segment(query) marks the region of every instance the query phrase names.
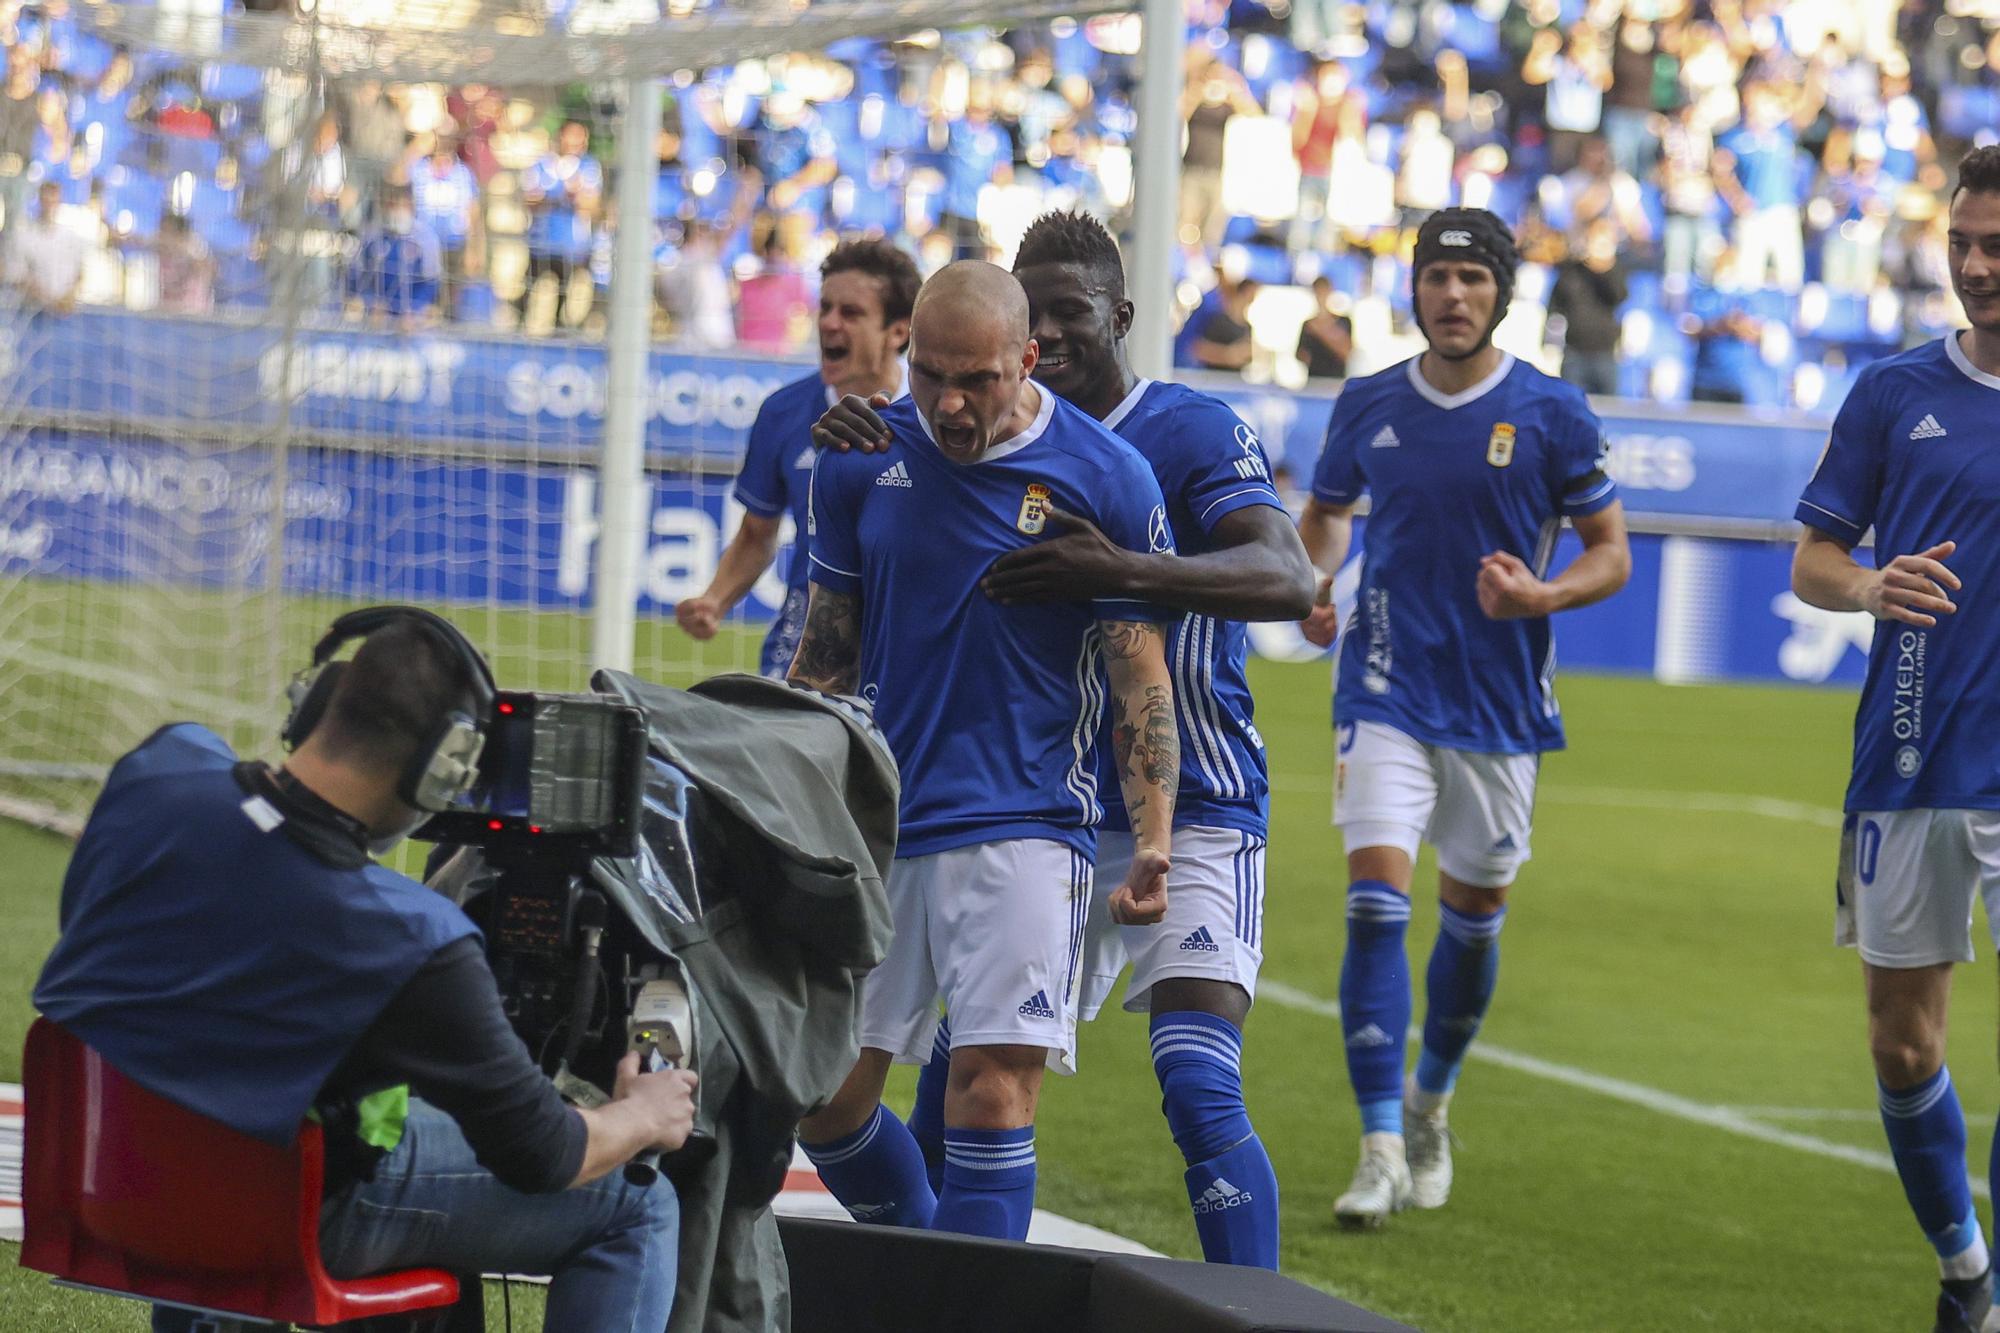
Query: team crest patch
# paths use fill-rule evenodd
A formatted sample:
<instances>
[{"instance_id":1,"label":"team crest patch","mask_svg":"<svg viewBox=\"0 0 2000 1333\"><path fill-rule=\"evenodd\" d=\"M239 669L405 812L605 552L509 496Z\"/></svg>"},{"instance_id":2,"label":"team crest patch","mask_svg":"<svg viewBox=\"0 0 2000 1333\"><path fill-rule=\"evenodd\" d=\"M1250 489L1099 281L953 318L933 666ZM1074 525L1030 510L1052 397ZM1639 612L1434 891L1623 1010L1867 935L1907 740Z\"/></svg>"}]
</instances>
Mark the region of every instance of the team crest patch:
<instances>
[{"instance_id":1,"label":"team crest patch","mask_svg":"<svg viewBox=\"0 0 2000 1333\"><path fill-rule=\"evenodd\" d=\"M1052 498L1049 488L1039 483L1028 485L1017 520L1017 529L1027 536L1039 536L1044 530Z\"/></svg>"},{"instance_id":2,"label":"team crest patch","mask_svg":"<svg viewBox=\"0 0 2000 1333\"><path fill-rule=\"evenodd\" d=\"M1510 464L1513 456L1517 431L1514 425L1504 422L1495 425L1489 439L1486 460L1494 468L1505 468Z\"/></svg>"}]
</instances>

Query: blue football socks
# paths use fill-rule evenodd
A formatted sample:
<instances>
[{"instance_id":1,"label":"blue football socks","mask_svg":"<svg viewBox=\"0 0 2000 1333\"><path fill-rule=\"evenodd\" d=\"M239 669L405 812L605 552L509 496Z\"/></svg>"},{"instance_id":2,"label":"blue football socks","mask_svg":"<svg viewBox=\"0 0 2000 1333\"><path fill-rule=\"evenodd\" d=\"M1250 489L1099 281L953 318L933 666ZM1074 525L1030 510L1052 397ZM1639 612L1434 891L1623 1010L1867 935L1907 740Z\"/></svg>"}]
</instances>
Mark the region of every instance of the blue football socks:
<instances>
[{"instance_id":1,"label":"blue football socks","mask_svg":"<svg viewBox=\"0 0 2000 1333\"><path fill-rule=\"evenodd\" d=\"M927 1180L921 1151L902 1121L886 1107L878 1106L869 1121L851 1134L828 1143L802 1145L827 1187L857 1221L924 1229L932 1224L937 1200Z\"/></svg>"},{"instance_id":2,"label":"blue football socks","mask_svg":"<svg viewBox=\"0 0 2000 1333\"><path fill-rule=\"evenodd\" d=\"M931 1223L932 1229L1000 1239L1025 1240L1033 1210L1036 1182L1034 1126L1001 1130L945 1128L944 1186Z\"/></svg>"},{"instance_id":3,"label":"blue football socks","mask_svg":"<svg viewBox=\"0 0 2000 1333\"><path fill-rule=\"evenodd\" d=\"M1410 914L1410 900L1384 881L1362 879L1349 885L1347 897L1347 940L1339 987L1347 1066L1360 1111L1364 1133L1402 1133L1402 1090L1407 1034L1412 1011L1412 994L1404 942Z\"/></svg>"},{"instance_id":4,"label":"blue football socks","mask_svg":"<svg viewBox=\"0 0 2000 1333\"><path fill-rule=\"evenodd\" d=\"M1939 1257L1945 1278L1977 1278L1987 1267L1987 1251L1974 1209L1965 1162L1966 1132L1962 1111L1947 1069L1942 1066L1933 1076L1908 1089L1893 1090L1878 1082L1880 1111L1894 1160L1912 1210Z\"/></svg>"},{"instance_id":5,"label":"blue football socks","mask_svg":"<svg viewBox=\"0 0 2000 1333\"><path fill-rule=\"evenodd\" d=\"M1465 913L1440 902L1440 930L1428 964L1426 982L1427 1006L1414 1082L1421 1094L1439 1098L1452 1091L1466 1052L1481 1023L1495 988L1499 961L1498 938L1507 912L1504 907L1490 914Z\"/></svg>"},{"instance_id":6,"label":"blue football socks","mask_svg":"<svg viewBox=\"0 0 2000 1333\"><path fill-rule=\"evenodd\" d=\"M1154 1068L1163 1092L1162 1110L1188 1167L1185 1178L1197 1232L1207 1261L1277 1269L1279 1224L1278 1187L1269 1156L1254 1131L1244 1106L1240 1070L1242 1034L1230 1021L1198 1010L1153 1014L1150 1026Z\"/></svg>"}]
</instances>

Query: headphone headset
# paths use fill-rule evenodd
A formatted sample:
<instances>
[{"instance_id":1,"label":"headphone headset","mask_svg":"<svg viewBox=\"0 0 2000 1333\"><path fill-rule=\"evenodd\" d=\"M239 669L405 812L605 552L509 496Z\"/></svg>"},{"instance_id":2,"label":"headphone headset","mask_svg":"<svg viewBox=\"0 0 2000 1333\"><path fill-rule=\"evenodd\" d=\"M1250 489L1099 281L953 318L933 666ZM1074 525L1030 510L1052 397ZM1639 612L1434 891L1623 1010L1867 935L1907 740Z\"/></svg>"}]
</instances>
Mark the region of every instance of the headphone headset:
<instances>
[{"instance_id":1,"label":"headphone headset","mask_svg":"<svg viewBox=\"0 0 2000 1333\"><path fill-rule=\"evenodd\" d=\"M346 665L332 658L346 643L364 638L399 620L408 620L451 648L469 682L467 704L453 707L419 743L414 756L398 780L397 794L408 806L434 813L450 810L478 779L478 763L492 717L497 688L487 661L455 625L434 613L414 606L388 605L355 610L338 618L315 647L311 664L286 689L290 712L280 734L287 751L302 745L324 716Z\"/></svg>"}]
</instances>

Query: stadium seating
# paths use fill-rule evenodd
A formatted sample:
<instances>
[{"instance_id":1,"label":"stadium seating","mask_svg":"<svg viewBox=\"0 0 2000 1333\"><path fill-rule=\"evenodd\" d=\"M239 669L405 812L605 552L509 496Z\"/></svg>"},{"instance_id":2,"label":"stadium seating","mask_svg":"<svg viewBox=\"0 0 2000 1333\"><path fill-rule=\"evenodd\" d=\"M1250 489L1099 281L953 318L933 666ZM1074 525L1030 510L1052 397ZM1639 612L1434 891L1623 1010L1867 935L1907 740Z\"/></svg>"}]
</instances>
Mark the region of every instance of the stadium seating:
<instances>
[{"instance_id":1,"label":"stadium seating","mask_svg":"<svg viewBox=\"0 0 2000 1333\"><path fill-rule=\"evenodd\" d=\"M65 1029L39 1018L30 1029L23 1063L26 1094L25 1236L20 1263L71 1285L268 1324L323 1324L436 1310L438 1318L459 1298L456 1278L440 1270L416 1270L351 1280L333 1280L319 1262L318 1229L324 1167L321 1127L308 1123L293 1146L282 1150L199 1116L131 1082Z\"/></svg>"}]
</instances>

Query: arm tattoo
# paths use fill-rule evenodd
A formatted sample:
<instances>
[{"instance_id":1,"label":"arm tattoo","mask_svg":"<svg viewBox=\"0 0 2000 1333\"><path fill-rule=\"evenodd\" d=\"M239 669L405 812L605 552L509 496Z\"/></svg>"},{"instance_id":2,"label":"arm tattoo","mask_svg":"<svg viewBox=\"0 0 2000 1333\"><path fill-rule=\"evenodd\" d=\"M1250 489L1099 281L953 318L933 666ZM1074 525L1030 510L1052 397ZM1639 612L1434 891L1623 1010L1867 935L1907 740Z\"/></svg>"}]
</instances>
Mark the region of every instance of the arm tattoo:
<instances>
[{"instance_id":1,"label":"arm tattoo","mask_svg":"<svg viewBox=\"0 0 2000 1333\"><path fill-rule=\"evenodd\" d=\"M860 650L860 598L833 591L822 584L813 586L805 627L787 679L832 694L853 694L858 686Z\"/></svg>"},{"instance_id":2,"label":"arm tattoo","mask_svg":"<svg viewBox=\"0 0 2000 1333\"><path fill-rule=\"evenodd\" d=\"M1136 777L1150 786L1172 792L1177 788L1179 768L1178 734L1169 688L1158 684L1145 686L1133 709L1123 695L1114 695L1113 736L1114 754L1121 785ZM1128 798L1128 808L1134 813L1146 804L1143 798L1135 801Z\"/></svg>"},{"instance_id":3,"label":"arm tattoo","mask_svg":"<svg viewBox=\"0 0 2000 1333\"><path fill-rule=\"evenodd\" d=\"M1146 621L1108 621L1100 623L1106 653L1112 658L1126 660L1136 657L1159 633L1158 626Z\"/></svg>"}]
</instances>

